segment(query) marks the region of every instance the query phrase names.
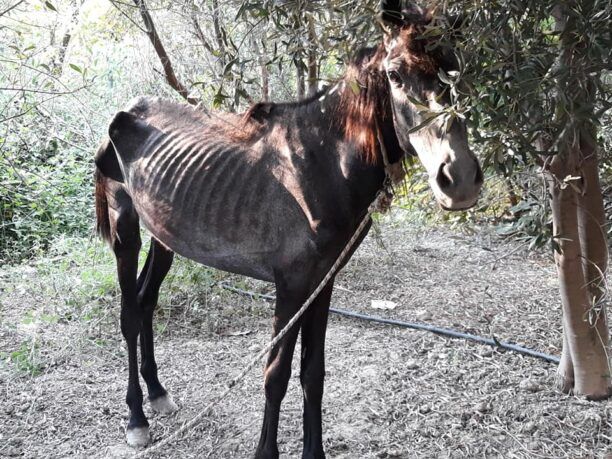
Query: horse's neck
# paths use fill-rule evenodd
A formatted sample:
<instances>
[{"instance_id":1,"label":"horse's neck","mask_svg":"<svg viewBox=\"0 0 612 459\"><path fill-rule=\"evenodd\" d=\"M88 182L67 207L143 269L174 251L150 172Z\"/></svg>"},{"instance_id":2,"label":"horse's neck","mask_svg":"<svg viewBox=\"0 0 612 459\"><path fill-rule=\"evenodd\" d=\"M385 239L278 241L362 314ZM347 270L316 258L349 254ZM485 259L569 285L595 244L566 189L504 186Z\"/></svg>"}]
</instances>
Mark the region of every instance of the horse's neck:
<instances>
[{"instance_id":1,"label":"horse's neck","mask_svg":"<svg viewBox=\"0 0 612 459\"><path fill-rule=\"evenodd\" d=\"M343 192L349 197L355 212L360 213L362 209L366 209L375 197L377 191L381 189L385 173L382 159L373 162L367 158L354 141L347 139L344 131L345 121L340 110L341 88L337 90L332 89L308 105L302 113L305 118L296 117L296 121L298 130L309 129L313 132L321 133L321 138L314 134L310 139L310 148L314 151L321 162L325 163L329 171L338 170L338 180Z\"/></svg>"}]
</instances>

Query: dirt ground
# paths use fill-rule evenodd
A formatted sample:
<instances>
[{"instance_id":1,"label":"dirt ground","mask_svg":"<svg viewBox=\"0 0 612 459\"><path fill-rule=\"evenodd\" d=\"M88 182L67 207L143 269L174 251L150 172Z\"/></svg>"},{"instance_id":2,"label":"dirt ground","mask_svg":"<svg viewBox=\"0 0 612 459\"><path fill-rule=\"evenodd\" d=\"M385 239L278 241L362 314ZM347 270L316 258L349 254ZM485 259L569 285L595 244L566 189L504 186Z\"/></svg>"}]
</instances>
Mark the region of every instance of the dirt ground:
<instances>
[{"instance_id":1,"label":"dirt ground","mask_svg":"<svg viewBox=\"0 0 612 459\"><path fill-rule=\"evenodd\" d=\"M327 371L324 404L324 444L328 458L439 458L454 457L555 458L604 457L612 452L612 404L605 402L592 402L558 393L554 388L555 365L539 360L429 333L373 324L331 315L327 340ZM561 341L561 319L554 265L547 255L530 253L515 242L503 242L487 231L465 236L442 229L425 229L401 222L401 214L387 219L369 236L337 280L332 306L404 320L423 322L514 342L559 356ZM33 335L39 344L33 347L44 364L34 377L17 371L8 358L0 360L0 457L128 457L134 452L123 443L127 411L124 401L127 380L126 351L118 329L118 298L105 298L97 319L86 326L74 320L29 323L23 318L33 306L46 304L36 267L22 270L22 283L2 292L0 347L6 357L25 336ZM158 318L157 358L161 379L181 408L178 413L167 417L150 417L153 440L159 441L199 412L270 338L271 305L213 287L194 295L162 293ZM262 364L203 422L160 454L164 458L247 458L254 452L263 412ZM282 412L279 445L282 457L301 457L302 400L296 359ZM217 277L241 288L272 293L270 285L226 274ZM372 309L372 300L394 301L395 309Z\"/></svg>"}]
</instances>

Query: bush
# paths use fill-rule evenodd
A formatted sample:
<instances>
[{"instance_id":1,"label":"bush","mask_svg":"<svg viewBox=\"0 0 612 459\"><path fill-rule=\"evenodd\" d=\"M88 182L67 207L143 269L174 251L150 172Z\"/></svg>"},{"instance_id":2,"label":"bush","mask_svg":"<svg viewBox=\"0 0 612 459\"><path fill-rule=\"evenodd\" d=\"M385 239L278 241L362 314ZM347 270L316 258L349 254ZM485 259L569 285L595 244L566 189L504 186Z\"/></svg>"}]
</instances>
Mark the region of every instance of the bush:
<instances>
[{"instance_id":1,"label":"bush","mask_svg":"<svg viewBox=\"0 0 612 459\"><path fill-rule=\"evenodd\" d=\"M21 143L12 142L13 148L7 148L0 153L0 223L0 263L12 263L38 255L46 250L56 235L86 235L92 227L93 209L91 153L86 153L73 147L65 149L52 139L44 145L35 140L30 144L23 137Z\"/></svg>"}]
</instances>

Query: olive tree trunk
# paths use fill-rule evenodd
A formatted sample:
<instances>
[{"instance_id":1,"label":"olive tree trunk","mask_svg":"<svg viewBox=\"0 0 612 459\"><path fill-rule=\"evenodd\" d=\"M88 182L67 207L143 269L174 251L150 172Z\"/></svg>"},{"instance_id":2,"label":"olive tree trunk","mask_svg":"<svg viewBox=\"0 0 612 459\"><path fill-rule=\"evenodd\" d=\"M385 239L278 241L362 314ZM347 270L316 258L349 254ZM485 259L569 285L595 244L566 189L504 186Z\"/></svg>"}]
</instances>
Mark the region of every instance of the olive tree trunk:
<instances>
[{"instance_id":1,"label":"olive tree trunk","mask_svg":"<svg viewBox=\"0 0 612 459\"><path fill-rule=\"evenodd\" d=\"M607 398L612 392L609 356L609 340L604 297L604 287L608 256L603 199L599 182L597 148L593 115L595 108L595 74L583 72L588 59L588 44L575 38L582 35L576 28L576 19L570 15L572 7L593 8L591 0L575 0L557 4L553 10L556 31L560 34L561 51L558 69L558 120L566 127L558 142L559 152L545 167L551 200L555 249L555 260L559 278L563 315L563 347L558 373L558 385L561 390L594 399Z\"/></svg>"},{"instance_id":2,"label":"olive tree trunk","mask_svg":"<svg viewBox=\"0 0 612 459\"><path fill-rule=\"evenodd\" d=\"M571 156L561 155L554 157L547 170L553 217L553 230L555 237L555 259L559 280L563 314L563 330L564 334L562 356L558 371L558 385L561 390L594 399L602 399L609 396L611 387L608 354L608 340L606 312L601 301L603 277L607 262L607 247L605 233L603 229L603 202L597 174L597 159L594 153L585 158L581 149L571 151Z\"/></svg>"},{"instance_id":3,"label":"olive tree trunk","mask_svg":"<svg viewBox=\"0 0 612 459\"><path fill-rule=\"evenodd\" d=\"M294 60L296 71L296 91L298 100L303 99L305 95L305 85L304 70L304 66L300 56L298 54L298 58L294 58Z\"/></svg>"},{"instance_id":4,"label":"olive tree trunk","mask_svg":"<svg viewBox=\"0 0 612 459\"><path fill-rule=\"evenodd\" d=\"M313 17L308 15L308 24L307 22L308 30L308 63L307 67L308 71L307 79L308 87L308 95L310 96L315 94L318 90L318 72L317 49L317 40Z\"/></svg>"}]
</instances>

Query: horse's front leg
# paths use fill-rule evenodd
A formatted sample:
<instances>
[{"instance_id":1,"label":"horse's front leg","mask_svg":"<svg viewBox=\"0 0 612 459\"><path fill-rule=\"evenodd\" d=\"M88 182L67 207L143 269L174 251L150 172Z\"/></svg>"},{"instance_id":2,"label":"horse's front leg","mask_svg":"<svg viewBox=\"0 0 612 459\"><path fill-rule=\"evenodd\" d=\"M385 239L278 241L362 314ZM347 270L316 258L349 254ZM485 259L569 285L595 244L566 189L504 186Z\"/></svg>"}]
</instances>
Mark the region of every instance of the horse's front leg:
<instances>
[{"instance_id":1,"label":"horse's front leg","mask_svg":"<svg viewBox=\"0 0 612 459\"><path fill-rule=\"evenodd\" d=\"M277 442L277 435L281 403L286 393L291 373L291 362L300 326L299 321L270 352L265 369L264 382L266 400L265 405L263 424L259 442L255 455L256 459L270 459L279 457ZM276 287L276 302L273 332L274 337L282 330L302 304L304 299L304 295L286 287L284 282L280 282L277 278Z\"/></svg>"},{"instance_id":2,"label":"horse's front leg","mask_svg":"<svg viewBox=\"0 0 612 459\"><path fill-rule=\"evenodd\" d=\"M303 425L304 432L303 445L303 459L320 459L325 457L322 442L322 429L321 406L324 387L325 366L324 359L325 337L331 296L333 288L333 280L331 280L321 292L305 314L303 321L301 342L302 342L300 379L303 391L304 402Z\"/></svg>"}]
</instances>

